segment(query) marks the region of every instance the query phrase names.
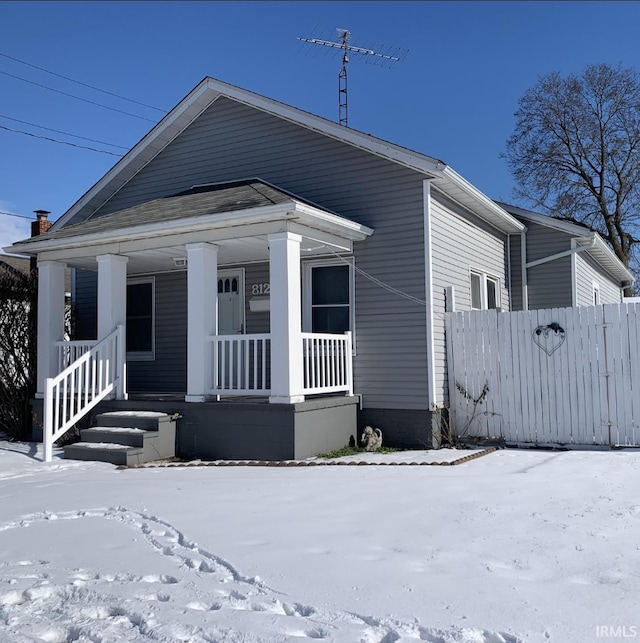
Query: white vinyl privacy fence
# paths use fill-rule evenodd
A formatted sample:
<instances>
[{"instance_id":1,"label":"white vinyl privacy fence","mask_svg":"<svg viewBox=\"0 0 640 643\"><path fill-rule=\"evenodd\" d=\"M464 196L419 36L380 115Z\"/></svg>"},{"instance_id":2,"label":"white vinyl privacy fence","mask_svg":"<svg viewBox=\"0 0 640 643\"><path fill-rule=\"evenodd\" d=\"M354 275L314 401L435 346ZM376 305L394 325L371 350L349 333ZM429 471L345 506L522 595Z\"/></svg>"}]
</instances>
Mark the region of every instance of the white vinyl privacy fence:
<instances>
[{"instance_id":1,"label":"white vinyl privacy fence","mask_svg":"<svg viewBox=\"0 0 640 643\"><path fill-rule=\"evenodd\" d=\"M447 318L447 341L450 413L456 430L472 435L503 438L509 443L529 443L543 445L587 445L640 446L640 303L625 303L596 306L514 312L480 311L448 313ZM474 405L486 384L488 391L481 401Z\"/></svg>"}]
</instances>

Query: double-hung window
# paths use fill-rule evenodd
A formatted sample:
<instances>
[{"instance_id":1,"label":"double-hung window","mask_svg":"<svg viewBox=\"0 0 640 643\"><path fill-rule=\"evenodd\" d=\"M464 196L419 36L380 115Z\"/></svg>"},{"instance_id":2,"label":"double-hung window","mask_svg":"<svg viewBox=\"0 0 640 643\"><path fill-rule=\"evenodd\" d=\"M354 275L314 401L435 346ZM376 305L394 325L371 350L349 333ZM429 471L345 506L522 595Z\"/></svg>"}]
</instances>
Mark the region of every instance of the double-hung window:
<instances>
[{"instance_id":1,"label":"double-hung window","mask_svg":"<svg viewBox=\"0 0 640 643\"><path fill-rule=\"evenodd\" d=\"M304 264L304 286L305 296L304 327L306 331L321 333L335 333L340 334L346 331L353 331L353 279L352 264L332 261L313 261Z\"/></svg>"},{"instance_id":2,"label":"double-hung window","mask_svg":"<svg viewBox=\"0 0 640 643\"><path fill-rule=\"evenodd\" d=\"M470 271L471 291L471 308L474 310L495 309L500 307L500 280L497 278L478 271Z\"/></svg>"},{"instance_id":3,"label":"double-hung window","mask_svg":"<svg viewBox=\"0 0 640 643\"><path fill-rule=\"evenodd\" d=\"M152 279L129 280L127 284L126 344L127 350L127 359L134 360L153 360L155 347L155 321L154 317L155 307L155 283Z\"/></svg>"}]
</instances>

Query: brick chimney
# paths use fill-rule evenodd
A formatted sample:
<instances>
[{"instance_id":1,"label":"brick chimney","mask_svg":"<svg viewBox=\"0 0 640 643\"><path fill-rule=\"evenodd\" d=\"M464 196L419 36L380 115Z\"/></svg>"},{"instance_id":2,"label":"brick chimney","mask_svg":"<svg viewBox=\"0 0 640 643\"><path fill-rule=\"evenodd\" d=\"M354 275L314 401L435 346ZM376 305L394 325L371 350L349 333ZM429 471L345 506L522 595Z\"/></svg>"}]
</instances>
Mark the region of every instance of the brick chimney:
<instances>
[{"instance_id":1,"label":"brick chimney","mask_svg":"<svg viewBox=\"0 0 640 643\"><path fill-rule=\"evenodd\" d=\"M31 237L33 237L41 235L48 231L52 225L52 222L48 221L48 216L51 212L44 210L37 210L33 212L36 214L37 220L31 223Z\"/></svg>"},{"instance_id":2,"label":"brick chimney","mask_svg":"<svg viewBox=\"0 0 640 643\"><path fill-rule=\"evenodd\" d=\"M36 214L36 221L31 222L31 237L35 237L44 234L50 229L53 224L48 219L49 211L43 210L37 210L33 212ZM37 268L37 259L33 256L30 261L30 270L33 271Z\"/></svg>"}]
</instances>

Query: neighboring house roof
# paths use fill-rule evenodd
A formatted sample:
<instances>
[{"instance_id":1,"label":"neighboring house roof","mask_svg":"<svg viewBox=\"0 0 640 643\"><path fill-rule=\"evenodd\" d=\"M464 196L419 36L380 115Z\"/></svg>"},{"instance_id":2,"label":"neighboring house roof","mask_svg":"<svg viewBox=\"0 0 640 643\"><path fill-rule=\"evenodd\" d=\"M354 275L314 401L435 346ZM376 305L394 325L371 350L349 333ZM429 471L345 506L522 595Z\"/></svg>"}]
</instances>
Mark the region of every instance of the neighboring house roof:
<instances>
[{"instance_id":1,"label":"neighboring house roof","mask_svg":"<svg viewBox=\"0 0 640 643\"><path fill-rule=\"evenodd\" d=\"M575 238L582 243L588 243L595 239L595 245L586 252L613 276L617 278L622 282L634 282L635 278L632 272L620 261L611 248L598 233L587 226L573 223L524 209L516 206L496 201L501 207L514 216L525 221L530 221L568 234Z\"/></svg>"},{"instance_id":2,"label":"neighboring house roof","mask_svg":"<svg viewBox=\"0 0 640 643\"><path fill-rule=\"evenodd\" d=\"M6 255L0 255L0 268L9 270L15 272L19 272L27 275L30 271L30 259L28 258Z\"/></svg>"},{"instance_id":3,"label":"neighboring house roof","mask_svg":"<svg viewBox=\"0 0 640 643\"><path fill-rule=\"evenodd\" d=\"M238 87L207 77L196 87L53 225L52 232L58 231L66 225L84 220L101 207L221 96L223 96L273 115L415 170L434 180L435 185L450 198L467 208L503 232L518 232L524 229L523 225L443 162L423 154L399 146Z\"/></svg>"}]
</instances>

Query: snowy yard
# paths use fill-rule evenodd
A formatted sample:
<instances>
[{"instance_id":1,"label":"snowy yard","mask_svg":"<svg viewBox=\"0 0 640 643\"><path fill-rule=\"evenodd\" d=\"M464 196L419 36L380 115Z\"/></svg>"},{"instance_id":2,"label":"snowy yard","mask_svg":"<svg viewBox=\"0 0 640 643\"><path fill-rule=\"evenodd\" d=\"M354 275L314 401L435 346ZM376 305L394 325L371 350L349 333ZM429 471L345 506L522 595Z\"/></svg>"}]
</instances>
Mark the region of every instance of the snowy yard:
<instances>
[{"instance_id":1,"label":"snowy yard","mask_svg":"<svg viewBox=\"0 0 640 643\"><path fill-rule=\"evenodd\" d=\"M33 458L35 445L0 443L0 642L85 641L293 642L307 638L348 643L553 641L558 643L599 641L640 636L640 452L566 452L500 451L456 467L324 467L302 468L240 467L151 468L120 471L110 465L59 460L47 465Z\"/></svg>"}]
</instances>

